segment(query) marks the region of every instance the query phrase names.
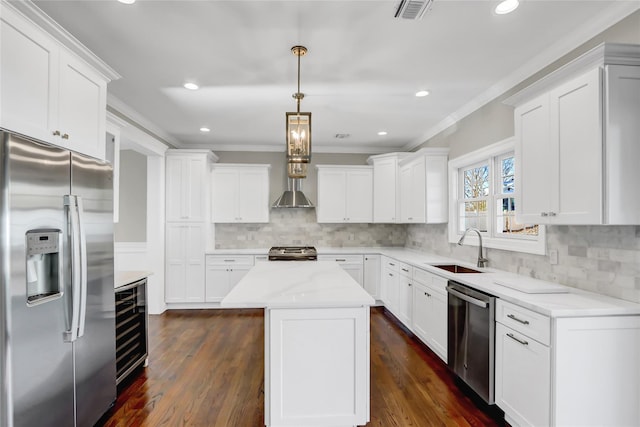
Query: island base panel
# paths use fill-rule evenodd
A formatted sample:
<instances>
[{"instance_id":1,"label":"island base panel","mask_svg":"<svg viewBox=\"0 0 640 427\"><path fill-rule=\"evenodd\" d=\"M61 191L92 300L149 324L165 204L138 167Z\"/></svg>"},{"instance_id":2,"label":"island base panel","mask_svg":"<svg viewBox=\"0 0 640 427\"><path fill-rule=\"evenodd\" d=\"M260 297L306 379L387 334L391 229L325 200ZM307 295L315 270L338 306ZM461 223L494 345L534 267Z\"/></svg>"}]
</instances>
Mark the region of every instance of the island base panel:
<instances>
[{"instance_id":1,"label":"island base panel","mask_svg":"<svg viewBox=\"0 0 640 427\"><path fill-rule=\"evenodd\" d=\"M288 426L307 427L315 426L334 427L365 425L369 420L370 375L369 332L369 306L364 307L340 308L265 309L265 424L270 427Z\"/></svg>"}]
</instances>

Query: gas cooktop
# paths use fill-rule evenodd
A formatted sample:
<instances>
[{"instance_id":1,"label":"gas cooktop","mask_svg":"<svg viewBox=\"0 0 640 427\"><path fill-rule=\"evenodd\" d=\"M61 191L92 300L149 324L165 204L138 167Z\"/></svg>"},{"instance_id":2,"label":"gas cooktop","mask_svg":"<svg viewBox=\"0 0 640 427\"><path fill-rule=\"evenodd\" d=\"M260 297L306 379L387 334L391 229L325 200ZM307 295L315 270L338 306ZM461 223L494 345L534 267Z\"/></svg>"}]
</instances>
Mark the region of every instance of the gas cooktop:
<instances>
[{"instance_id":1,"label":"gas cooktop","mask_svg":"<svg viewBox=\"0 0 640 427\"><path fill-rule=\"evenodd\" d=\"M286 247L273 247L269 250L268 259L271 261L302 261L317 260L317 252L315 248L310 246L290 246Z\"/></svg>"}]
</instances>

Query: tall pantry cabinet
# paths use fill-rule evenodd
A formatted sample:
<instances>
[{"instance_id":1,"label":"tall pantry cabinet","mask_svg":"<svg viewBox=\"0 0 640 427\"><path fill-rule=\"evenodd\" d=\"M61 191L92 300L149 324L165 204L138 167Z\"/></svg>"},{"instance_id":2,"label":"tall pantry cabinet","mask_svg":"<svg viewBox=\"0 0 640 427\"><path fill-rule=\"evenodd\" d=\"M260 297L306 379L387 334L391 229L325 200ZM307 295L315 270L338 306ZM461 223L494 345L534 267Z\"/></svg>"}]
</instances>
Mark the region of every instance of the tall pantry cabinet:
<instances>
[{"instance_id":1,"label":"tall pantry cabinet","mask_svg":"<svg viewBox=\"0 0 640 427\"><path fill-rule=\"evenodd\" d=\"M217 161L217 157L209 150L184 150L167 150L166 157L166 278L165 300L167 304L203 303L205 299L205 254L208 242L212 240L212 226L210 221L209 184L212 164Z\"/></svg>"}]
</instances>

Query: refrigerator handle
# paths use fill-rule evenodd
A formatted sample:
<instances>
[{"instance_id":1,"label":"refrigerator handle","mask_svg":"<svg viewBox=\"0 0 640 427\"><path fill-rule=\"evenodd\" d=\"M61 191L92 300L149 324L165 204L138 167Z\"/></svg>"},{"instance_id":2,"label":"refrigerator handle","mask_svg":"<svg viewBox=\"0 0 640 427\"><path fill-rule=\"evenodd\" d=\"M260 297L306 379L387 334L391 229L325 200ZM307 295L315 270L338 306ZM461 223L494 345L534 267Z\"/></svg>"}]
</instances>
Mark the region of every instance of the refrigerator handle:
<instances>
[{"instance_id":1,"label":"refrigerator handle","mask_svg":"<svg viewBox=\"0 0 640 427\"><path fill-rule=\"evenodd\" d=\"M66 222L69 227L70 242L71 290L72 297L71 312L71 323L70 330L64 332L63 336L66 342L72 342L77 340L80 312L80 303L81 299L80 290L80 274L79 267L80 249L79 238L80 234L78 221L79 222L76 196L70 195L64 195L64 202Z\"/></svg>"},{"instance_id":2,"label":"refrigerator handle","mask_svg":"<svg viewBox=\"0 0 640 427\"><path fill-rule=\"evenodd\" d=\"M81 295L80 304L79 322L78 333L78 337L83 337L86 323L87 294L88 292L87 285L87 269L88 265L87 260L86 235L84 224L84 214L82 198L81 196L76 196L78 217L79 238L80 248L80 291Z\"/></svg>"}]
</instances>

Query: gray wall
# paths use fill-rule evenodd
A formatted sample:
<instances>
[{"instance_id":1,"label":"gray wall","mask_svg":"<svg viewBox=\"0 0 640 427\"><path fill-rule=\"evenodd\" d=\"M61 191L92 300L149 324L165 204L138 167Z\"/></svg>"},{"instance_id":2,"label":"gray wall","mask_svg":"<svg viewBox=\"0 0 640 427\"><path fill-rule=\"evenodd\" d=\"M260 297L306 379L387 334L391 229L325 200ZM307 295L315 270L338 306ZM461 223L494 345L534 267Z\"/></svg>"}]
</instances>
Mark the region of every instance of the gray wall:
<instances>
[{"instance_id":1,"label":"gray wall","mask_svg":"<svg viewBox=\"0 0 640 427\"><path fill-rule=\"evenodd\" d=\"M146 156L135 151L131 150L122 150L120 153L120 178L119 201L119 222L115 224L114 230L116 242L146 242L147 189L147 160Z\"/></svg>"},{"instance_id":2,"label":"gray wall","mask_svg":"<svg viewBox=\"0 0 640 427\"><path fill-rule=\"evenodd\" d=\"M551 265L547 257L492 249L487 251L491 266L514 272L640 303L640 226L548 226L547 231L547 249L557 249L559 253L559 265ZM441 146L450 147L450 158L454 158L487 145L513 136L513 108L502 104L502 100L602 42L612 42L640 44L640 10L631 15L478 110L424 143L422 146ZM461 247L448 243L447 225L410 225L407 230L407 247L448 256L472 262L477 258L477 248L465 246Z\"/></svg>"}]
</instances>

